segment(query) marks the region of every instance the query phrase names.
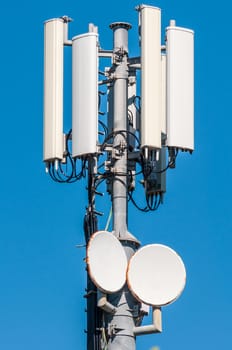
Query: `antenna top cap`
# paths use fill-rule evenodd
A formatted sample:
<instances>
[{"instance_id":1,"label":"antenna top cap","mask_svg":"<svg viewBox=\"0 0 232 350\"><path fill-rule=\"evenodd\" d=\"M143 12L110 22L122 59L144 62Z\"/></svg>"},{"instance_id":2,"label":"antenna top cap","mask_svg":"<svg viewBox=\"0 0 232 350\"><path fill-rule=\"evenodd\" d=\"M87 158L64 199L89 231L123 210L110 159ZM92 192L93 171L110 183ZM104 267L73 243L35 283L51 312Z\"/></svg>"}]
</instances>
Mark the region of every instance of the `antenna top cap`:
<instances>
[{"instance_id":1,"label":"antenna top cap","mask_svg":"<svg viewBox=\"0 0 232 350\"><path fill-rule=\"evenodd\" d=\"M158 10L162 10L158 7L157 7L149 5L142 4L137 6L136 5L135 10L139 12L144 9L146 8Z\"/></svg>"},{"instance_id":2,"label":"antenna top cap","mask_svg":"<svg viewBox=\"0 0 232 350\"><path fill-rule=\"evenodd\" d=\"M132 28L132 25L130 23L124 22L114 22L109 25L110 29L111 29L115 30L113 29L123 28L128 30Z\"/></svg>"}]
</instances>

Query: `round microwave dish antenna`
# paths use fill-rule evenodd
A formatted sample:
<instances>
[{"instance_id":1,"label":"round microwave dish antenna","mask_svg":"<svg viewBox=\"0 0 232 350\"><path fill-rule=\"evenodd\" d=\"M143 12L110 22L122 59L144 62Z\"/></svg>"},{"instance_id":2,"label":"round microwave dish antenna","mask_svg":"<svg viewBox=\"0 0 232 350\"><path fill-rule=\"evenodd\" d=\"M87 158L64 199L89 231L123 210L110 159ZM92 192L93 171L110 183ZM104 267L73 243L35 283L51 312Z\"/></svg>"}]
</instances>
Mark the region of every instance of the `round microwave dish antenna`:
<instances>
[{"instance_id":1,"label":"round microwave dish antenna","mask_svg":"<svg viewBox=\"0 0 232 350\"><path fill-rule=\"evenodd\" d=\"M186 283L186 270L183 262L179 255L172 249L164 245L158 244L152 244L140 248L131 258L128 265L127 276L127 281L129 289L136 299L146 304L159 307L172 303L181 295Z\"/></svg>"},{"instance_id":2,"label":"round microwave dish antenna","mask_svg":"<svg viewBox=\"0 0 232 350\"><path fill-rule=\"evenodd\" d=\"M92 235L87 247L87 257L86 259L89 275L91 279L98 289L105 293L114 293L120 290L124 285L126 281L127 259L125 252L121 244L117 238L111 233L107 231L99 231Z\"/></svg>"}]
</instances>

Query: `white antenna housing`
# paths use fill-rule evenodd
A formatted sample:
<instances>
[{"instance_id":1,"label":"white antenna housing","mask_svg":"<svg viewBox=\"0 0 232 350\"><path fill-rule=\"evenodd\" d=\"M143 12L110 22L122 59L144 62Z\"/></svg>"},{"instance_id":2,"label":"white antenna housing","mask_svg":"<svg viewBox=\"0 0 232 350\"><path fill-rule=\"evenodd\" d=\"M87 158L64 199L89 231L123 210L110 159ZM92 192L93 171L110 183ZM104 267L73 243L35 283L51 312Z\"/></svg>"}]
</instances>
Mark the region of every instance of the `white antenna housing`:
<instances>
[{"instance_id":1,"label":"white antenna housing","mask_svg":"<svg viewBox=\"0 0 232 350\"><path fill-rule=\"evenodd\" d=\"M167 132L167 128L166 109L166 55L162 54L161 57L161 131L165 136Z\"/></svg>"},{"instance_id":2,"label":"white antenna housing","mask_svg":"<svg viewBox=\"0 0 232 350\"><path fill-rule=\"evenodd\" d=\"M194 150L194 31L184 28L176 27L174 24L166 28L167 75L167 146L192 151Z\"/></svg>"},{"instance_id":3,"label":"white antenna housing","mask_svg":"<svg viewBox=\"0 0 232 350\"><path fill-rule=\"evenodd\" d=\"M44 102L44 153L43 157L44 161L48 161L61 160L63 157L64 144L63 139L63 68L64 34L64 21L60 18L56 18L45 22L44 27Z\"/></svg>"},{"instance_id":4,"label":"white antenna housing","mask_svg":"<svg viewBox=\"0 0 232 350\"><path fill-rule=\"evenodd\" d=\"M153 149L161 149L161 10L155 7L143 5L139 6L140 16L141 46L141 148L147 147Z\"/></svg>"},{"instance_id":5,"label":"white antenna housing","mask_svg":"<svg viewBox=\"0 0 232 350\"><path fill-rule=\"evenodd\" d=\"M78 157L90 154L93 154L97 152L98 133L98 33L90 32L73 38L72 53L73 62L72 63L72 153L73 157Z\"/></svg>"}]
</instances>

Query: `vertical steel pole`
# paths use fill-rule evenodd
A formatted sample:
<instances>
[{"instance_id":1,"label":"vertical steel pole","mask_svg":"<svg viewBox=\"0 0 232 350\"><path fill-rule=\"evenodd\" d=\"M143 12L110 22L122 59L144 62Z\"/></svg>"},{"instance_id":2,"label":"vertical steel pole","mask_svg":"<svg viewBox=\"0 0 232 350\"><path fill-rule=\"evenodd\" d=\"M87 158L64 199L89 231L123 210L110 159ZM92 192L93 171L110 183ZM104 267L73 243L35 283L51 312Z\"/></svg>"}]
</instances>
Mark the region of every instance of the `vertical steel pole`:
<instances>
[{"instance_id":1,"label":"vertical steel pole","mask_svg":"<svg viewBox=\"0 0 232 350\"><path fill-rule=\"evenodd\" d=\"M128 30L132 27L126 23L114 23L110 26L114 33L114 84L113 88L114 92L114 103L113 126L113 130L116 135L114 139L114 149L118 151L115 157L115 162L114 166L115 178L113 182L113 195L112 199L113 209L113 225L116 237L124 238L127 232L127 135L124 130L127 130L128 98L128 67L127 63L128 47ZM123 133L116 134L121 131Z\"/></svg>"},{"instance_id":2,"label":"vertical steel pole","mask_svg":"<svg viewBox=\"0 0 232 350\"><path fill-rule=\"evenodd\" d=\"M113 209L113 230L115 235L121 242L129 259L136 249L138 245L138 241L127 231L127 196L128 192L127 181L128 172L127 163L127 146L128 110L128 31L131 27L129 23L112 23L110 26L114 33L114 63L113 67L114 75L113 95L114 105L113 121L114 141L113 143L114 153L112 157L114 162L113 169L114 174L113 181L112 201ZM118 292L108 296L110 303L114 305L117 311L113 316L106 315L107 319L108 333L109 338L108 343L108 350L135 350L134 321L133 312L137 303L129 291L126 284L123 289Z\"/></svg>"}]
</instances>

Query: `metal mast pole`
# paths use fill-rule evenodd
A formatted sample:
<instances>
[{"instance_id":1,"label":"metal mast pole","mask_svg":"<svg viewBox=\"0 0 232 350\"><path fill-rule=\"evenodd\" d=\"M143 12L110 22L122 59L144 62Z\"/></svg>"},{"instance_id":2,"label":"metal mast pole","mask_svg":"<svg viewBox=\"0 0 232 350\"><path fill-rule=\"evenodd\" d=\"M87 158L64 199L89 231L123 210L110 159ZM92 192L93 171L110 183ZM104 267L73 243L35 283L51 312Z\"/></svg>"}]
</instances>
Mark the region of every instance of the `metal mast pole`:
<instances>
[{"instance_id":1,"label":"metal mast pole","mask_svg":"<svg viewBox=\"0 0 232 350\"><path fill-rule=\"evenodd\" d=\"M113 89L114 97L113 130L115 134L114 143L114 149L116 150L114 167L115 179L113 182L113 194L112 198L113 210L113 225L116 237L124 238L127 231L127 135L125 131L127 130L128 98L128 66L127 62L128 50L128 30L132 27L126 23L114 23L110 26L114 33L114 84Z\"/></svg>"},{"instance_id":2,"label":"metal mast pole","mask_svg":"<svg viewBox=\"0 0 232 350\"><path fill-rule=\"evenodd\" d=\"M127 23L120 22L111 24L110 27L114 33L113 78L114 76L113 95L114 106L113 117L113 128L114 136L112 161L113 183L112 199L113 211L113 230L115 235L121 242L128 258L134 253L138 246L138 242L127 230L127 196L128 192L127 179L128 174L127 161L127 149L128 107L128 31L132 26ZM135 307L138 303L132 296L125 284L122 290L114 294L108 296L110 303L115 306L117 312L113 315L106 314L109 340L108 341L108 350L135 350L135 338L133 330L135 325L133 314Z\"/></svg>"}]
</instances>

